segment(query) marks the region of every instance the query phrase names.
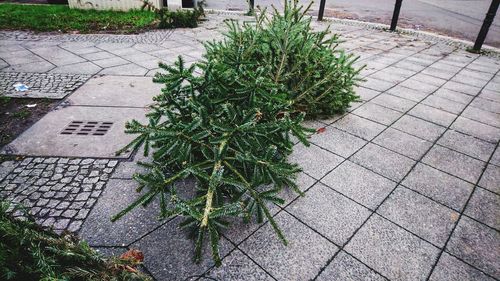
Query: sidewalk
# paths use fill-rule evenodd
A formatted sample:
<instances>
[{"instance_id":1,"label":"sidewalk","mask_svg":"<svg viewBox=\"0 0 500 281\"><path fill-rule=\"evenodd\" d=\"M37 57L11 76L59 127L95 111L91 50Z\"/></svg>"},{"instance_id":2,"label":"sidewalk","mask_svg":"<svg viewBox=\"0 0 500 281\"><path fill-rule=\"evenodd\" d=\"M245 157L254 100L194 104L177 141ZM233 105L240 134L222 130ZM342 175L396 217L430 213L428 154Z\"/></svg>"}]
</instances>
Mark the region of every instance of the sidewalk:
<instances>
[{"instance_id":1,"label":"sidewalk","mask_svg":"<svg viewBox=\"0 0 500 281\"><path fill-rule=\"evenodd\" d=\"M240 15L210 15L210 19L199 28L152 32L138 35L52 35L0 31L0 77L41 75L51 77L48 82L69 79L83 83L68 91L58 91L64 84L54 87L40 87L31 95L58 95L63 101L58 109L49 113L5 148L2 152L28 156L24 160L3 162L0 166L0 197L26 204L41 224L64 230L78 231L79 235L105 254L121 253L131 248L141 249L145 256L144 269L157 280L493 280L500 280L500 148L500 58L476 55L446 44L347 24L333 23L332 30L343 35L342 47L361 56L360 64L368 64L363 71L366 81L356 90L362 101L353 105L348 112L330 119L309 122L310 127L327 129L311 138L312 147L297 146L291 158L304 168L297 181L306 196L298 198L295 194L285 194L286 206L272 206L271 210L289 241L288 247L282 245L268 224L237 225L225 232L221 242L222 267L215 268L208 252L200 265L192 263L193 244L177 226L180 218L160 222L155 220L158 213L157 201L146 209L136 209L114 224L109 218L138 197L132 175L141 170L134 163L145 160L140 152L130 152L117 158L113 153L132 138L123 133L125 120L142 117L160 86L150 82L150 76L157 72L157 61L172 62L181 54L190 62L200 59L203 53L201 41L219 38L223 19L230 17L251 20ZM193 189L193 182L185 181L186 190ZM7 85L0 93L11 94ZM328 23L317 23L318 28L325 28ZM13 77L8 83L19 82Z\"/></svg>"}]
</instances>

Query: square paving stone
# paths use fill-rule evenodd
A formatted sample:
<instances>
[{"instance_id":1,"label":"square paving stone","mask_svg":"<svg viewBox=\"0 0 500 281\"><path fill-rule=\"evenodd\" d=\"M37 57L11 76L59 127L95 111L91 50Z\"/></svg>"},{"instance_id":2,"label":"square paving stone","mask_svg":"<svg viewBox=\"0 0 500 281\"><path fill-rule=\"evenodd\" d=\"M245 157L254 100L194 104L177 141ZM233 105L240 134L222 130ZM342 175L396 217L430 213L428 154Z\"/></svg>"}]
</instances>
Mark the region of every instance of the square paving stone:
<instances>
[{"instance_id":1,"label":"square paving stone","mask_svg":"<svg viewBox=\"0 0 500 281\"><path fill-rule=\"evenodd\" d=\"M439 88L439 86L434 85L425 83L420 81L413 78L411 78L399 84L401 86L417 91L427 94L431 94Z\"/></svg>"},{"instance_id":2,"label":"square paving stone","mask_svg":"<svg viewBox=\"0 0 500 281\"><path fill-rule=\"evenodd\" d=\"M286 212L281 212L275 218L288 241L288 245L285 246L278 238L270 224L266 224L255 233L247 240L238 247L274 277L279 280L308 280L314 278L333 256L339 250L336 246L297 220Z\"/></svg>"},{"instance_id":3,"label":"square paving stone","mask_svg":"<svg viewBox=\"0 0 500 281\"><path fill-rule=\"evenodd\" d=\"M336 155L332 153L320 148L314 145L307 147L302 144L295 145L292 153L289 157L289 161L298 164L302 168L304 172L316 179L320 179L344 160L343 158Z\"/></svg>"},{"instance_id":4,"label":"square paving stone","mask_svg":"<svg viewBox=\"0 0 500 281\"><path fill-rule=\"evenodd\" d=\"M446 128L429 122L409 115L405 115L391 126L395 128L410 134L424 139L432 142L439 138Z\"/></svg>"},{"instance_id":5,"label":"square paving stone","mask_svg":"<svg viewBox=\"0 0 500 281\"><path fill-rule=\"evenodd\" d=\"M459 213L456 212L427 198L415 192L399 186L380 207L376 212L394 222L415 234L439 247L443 247L445 244L455 224L459 217Z\"/></svg>"},{"instance_id":6,"label":"square paving stone","mask_svg":"<svg viewBox=\"0 0 500 281\"><path fill-rule=\"evenodd\" d=\"M491 126L500 127L500 121L499 114L483 110L480 109L475 107L469 106L464 111L461 116L470 119L480 122L484 123Z\"/></svg>"},{"instance_id":7,"label":"square paving stone","mask_svg":"<svg viewBox=\"0 0 500 281\"><path fill-rule=\"evenodd\" d=\"M453 81L449 81L443 85L443 88L459 92L473 96L477 95L480 92L481 88L476 87L460 83Z\"/></svg>"},{"instance_id":8,"label":"square paving stone","mask_svg":"<svg viewBox=\"0 0 500 281\"><path fill-rule=\"evenodd\" d=\"M346 158L350 156L356 152L361 147L367 143L362 139L337 129L333 127L328 127L324 132L315 134L311 137L310 141L315 144L334 153Z\"/></svg>"},{"instance_id":9,"label":"square paving stone","mask_svg":"<svg viewBox=\"0 0 500 281\"><path fill-rule=\"evenodd\" d=\"M119 220L115 222L111 222L111 217L117 214L131 204L137 199L139 199L141 194L136 192L138 185L135 181L129 180L121 180L111 179L107 184L102 194L82 226L79 235L92 246L126 246L140 238L156 227L162 224L157 218L160 212L159 207L158 200L153 201L150 205L145 208L140 206L134 209Z\"/></svg>"},{"instance_id":10,"label":"square paving stone","mask_svg":"<svg viewBox=\"0 0 500 281\"><path fill-rule=\"evenodd\" d=\"M398 181L402 179L415 163L415 161L377 145L376 145L370 143L351 157L351 161L363 166L376 172L393 180Z\"/></svg>"},{"instance_id":11,"label":"square paving stone","mask_svg":"<svg viewBox=\"0 0 500 281\"><path fill-rule=\"evenodd\" d=\"M348 161L346 161L322 179L322 182L350 198L362 204L373 211L395 187L396 183L389 180L363 167Z\"/></svg>"},{"instance_id":12,"label":"square paving stone","mask_svg":"<svg viewBox=\"0 0 500 281\"><path fill-rule=\"evenodd\" d=\"M486 99L480 98L481 97L477 97L471 102L470 106L474 107L490 112L498 114L500 113L500 103Z\"/></svg>"},{"instance_id":13,"label":"square paving stone","mask_svg":"<svg viewBox=\"0 0 500 281\"><path fill-rule=\"evenodd\" d=\"M135 107L147 107L153 103L153 97L161 93L162 84L153 83L151 78L147 77L117 76L102 76L92 78L72 94L68 99L71 105L88 106L112 106Z\"/></svg>"},{"instance_id":14,"label":"square paving stone","mask_svg":"<svg viewBox=\"0 0 500 281\"><path fill-rule=\"evenodd\" d=\"M380 124L358 116L353 114L348 114L342 118L331 125L337 128L341 129L368 141L372 139L387 127Z\"/></svg>"},{"instance_id":15,"label":"square paving stone","mask_svg":"<svg viewBox=\"0 0 500 281\"><path fill-rule=\"evenodd\" d=\"M84 62L80 63L61 66L59 66L51 70L50 69L50 73L59 73L64 74L68 73L81 74L90 74L90 75L98 73L102 68L91 62Z\"/></svg>"},{"instance_id":16,"label":"square paving stone","mask_svg":"<svg viewBox=\"0 0 500 281\"><path fill-rule=\"evenodd\" d=\"M370 102L366 103L358 108L352 113L380 123L386 125L390 125L399 118L403 114L399 112Z\"/></svg>"},{"instance_id":17,"label":"square paving stone","mask_svg":"<svg viewBox=\"0 0 500 281\"><path fill-rule=\"evenodd\" d=\"M488 161L496 146L493 144L465 134L458 132L454 130L447 130L443 136L439 139L438 144L458 151L468 155L479 159L483 161Z\"/></svg>"},{"instance_id":18,"label":"square paving stone","mask_svg":"<svg viewBox=\"0 0 500 281\"><path fill-rule=\"evenodd\" d=\"M373 78L367 78L365 82L361 85L364 87L374 90L383 92L393 87L396 83L392 82L385 81Z\"/></svg>"},{"instance_id":19,"label":"square paving stone","mask_svg":"<svg viewBox=\"0 0 500 281\"><path fill-rule=\"evenodd\" d=\"M466 105L467 104L473 99L473 97L462 93L443 88L439 88L433 95L434 96L439 97L459 103ZM446 106L444 100L441 106Z\"/></svg>"},{"instance_id":20,"label":"square paving stone","mask_svg":"<svg viewBox=\"0 0 500 281\"><path fill-rule=\"evenodd\" d=\"M114 57L110 58L98 60L93 61L93 63L101 67L106 68L115 66L124 65L130 63L130 62L119 57Z\"/></svg>"},{"instance_id":21,"label":"square paving stone","mask_svg":"<svg viewBox=\"0 0 500 281\"><path fill-rule=\"evenodd\" d=\"M500 140L500 129L498 128L487 125L470 119L461 117L458 117L456 121L452 124L451 128L456 130L476 137L487 141L495 143Z\"/></svg>"},{"instance_id":22,"label":"square paving stone","mask_svg":"<svg viewBox=\"0 0 500 281\"><path fill-rule=\"evenodd\" d=\"M222 266L211 269L208 273L204 275L210 279L208 280L229 280L233 281L262 280L271 281L275 280L261 268L243 253L239 250L236 249L222 261ZM203 278L200 280L204 280Z\"/></svg>"},{"instance_id":23,"label":"square paving stone","mask_svg":"<svg viewBox=\"0 0 500 281\"><path fill-rule=\"evenodd\" d=\"M396 96L410 100L417 102L418 102L426 98L429 94L430 93L426 93L397 85L396 87L392 88L385 93Z\"/></svg>"},{"instance_id":24,"label":"square paving stone","mask_svg":"<svg viewBox=\"0 0 500 281\"><path fill-rule=\"evenodd\" d=\"M382 106L384 106L401 112L405 112L412 108L416 103L410 100L405 99L395 96L387 94L381 94L372 100L372 102Z\"/></svg>"},{"instance_id":25,"label":"square paving stone","mask_svg":"<svg viewBox=\"0 0 500 281\"><path fill-rule=\"evenodd\" d=\"M366 101L367 101L375 97L380 94L380 92L360 86L355 88L355 93L359 96L361 100Z\"/></svg>"},{"instance_id":26,"label":"square paving stone","mask_svg":"<svg viewBox=\"0 0 500 281\"><path fill-rule=\"evenodd\" d=\"M412 109L409 114L420 118L437 124L445 127L450 125L454 121L457 116L454 114L440 110L436 108L428 106L423 104L419 104Z\"/></svg>"},{"instance_id":27,"label":"square paving stone","mask_svg":"<svg viewBox=\"0 0 500 281\"><path fill-rule=\"evenodd\" d=\"M130 120L135 119L141 122L146 120L145 114L148 112L143 108L90 107L76 106L70 106L50 112L13 141L2 149L2 153L25 155L78 157L93 157L126 158L131 154L128 152L116 157L115 152L122 148L134 139L136 136L125 133L125 123ZM93 122L111 122L113 123L104 135L96 135L88 134L84 135L70 134L60 134L72 121Z\"/></svg>"},{"instance_id":28,"label":"square paving stone","mask_svg":"<svg viewBox=\"0 0 500 281\"><path fill-rule=\"evenodd\" d=\"M424 101L423 99L422 104L430 106L441 110L455 114L459 114L466 106L465 104L453 101L449 99L441 97L435 94L428 96Z\"/></svg>"},{"instance_id":29,"label":"square paving stone","mask_svg":"<svg viewBox=\"0 0 500 281\"><path fill-rule=\"evenodd\" d=\"M365 264L391 280L425 280L437 258L439 249L385 219L377 215L373 215L368 221L356 234L346 247L345 250Z\"/></svg>"},{"instance_id":30,"label":"square paving stone","mask_svg":"<svg viewBox=\"0 0 500 281\"><path fill-rule=\"evenodd\" d=\"M455 210L460 211L462 210L469 196L473 189L473 185L465 181L424 164L418 163L408 176L403 180L402 184L439 202Z\"/></svg>"},{"instance_id":31,"label":"square paving stone","mask_svg":"<svg viewBox=\"0 0 500 281\"><path fill-rule=\"evenodd\" d=\"M211 267L214 266L209 245L209 241L205 241L203 252L199 265L193 261L194 251L194 240L189 238L187 231L183 231L178 225L183 220L180 218L175 218L157 229L148 234L135 243L130 246L140 250L145 255L144 265L156 280L167 280L171 281L188 279L194 276L200 276ZM219 253L222 258L228 254L234 247L229 241L222 237L219 241Z\"/></svg>"},{"instance_id":32,"label":"square paving stone","mask_svg":"<svg viewBox=\"0 0 500 281\"><path fill-rule=\"evenodd\" d=\"M498 230L500 230L500 195L494 193L490 191L480 188L476 188L465 210L465 214Z\"/></svg>"},{"instance_id":33,"label":"square paving stone","mask_svg":"<svg viewBox=\"0 0 500 281\"><path fill-rule=\"evenodd\" d=\"M479 182L479 186L489 190L500 194L500 167L495 165L489 164L483 174Z\"/></svg>"},{"instance_id":34,"label":"square paving stone","mask_svg":"<svg viewBox=\"0 0 500 281\"><path fill-rule=\"evenodd\" d=\"M488 276L484 273L467 264L452 256L445 252L442 255L431 276L429 280L432 281L454 281L458 280L477 281L492 281L496 280Z\"/></svg>"},{"instance_id":35,"label":"square paving stone","mask_svg":"<svg viewBox=\"0 0 500 281\"><path fill-rule=\"evenodd\" d=\"M476 183L485 165L485 163L460 153L435 144L422 160L422 162L429 165L468 181L472 183Z\"/></svg>"},{"instance_id":36,"label":"square paving stone","mask_svg":"<svg viewBox=\"0 0 500 281\"><path fill-rule=\"evenodd\" d=\"M417 161L432 145L432 143L417 137L413 136L392 128L389 128L372 141L384 147L395 151L411 158Z\"/></svg>"},{"instance_id":37,"label":"square paving stone","mask_svg":"<svg viewBox=\"0 0 500 281\"><path fill-rule=\"evenodd\" d=\"M133 63L129 63L129 64L120 65L106 68L102 70L99 74L113 75L128 76L144 76L148 71L149 70L138 65Z\"/></svg>"},{"instance_id":38,"label":"square paving stone","mask_svg":"<svg viewBox=\"0 0 500 281\"><path fill-rule=\"evenodd\" d=\"M322 281L340 280L347 281L353 281L362 280L367 281L386 280L386 279L365 265L348 254L342 250L335 258L323 271L315 280Z\"/></svg>"},{"instance_id":39,"label":"square paving stone","mask_svg":"<svg viewBox=\"0 0 500 281\"><path fill-rule=\"evenodd\" d=\"M500 234L499 232L469 218L465 216L462 216L447 246L447 251L453 255L459 258L481 270L497 279L500 279L500 261L498 258L498 253L500 253Z\"/></svg>"},{"instance_id":40,"label":"square paving stone","mask_svg":"<svg viewBox=\"0 0 500 281\"><path fill-rule=\"evenodd\" d=\"M292 204L285 209L303 222L323 235L338 245L343 245L359 226L367 219L371 212L366 208L343 196L319 182L306 192L306 196L292 203Z\"/></svg>"}]
</instances>

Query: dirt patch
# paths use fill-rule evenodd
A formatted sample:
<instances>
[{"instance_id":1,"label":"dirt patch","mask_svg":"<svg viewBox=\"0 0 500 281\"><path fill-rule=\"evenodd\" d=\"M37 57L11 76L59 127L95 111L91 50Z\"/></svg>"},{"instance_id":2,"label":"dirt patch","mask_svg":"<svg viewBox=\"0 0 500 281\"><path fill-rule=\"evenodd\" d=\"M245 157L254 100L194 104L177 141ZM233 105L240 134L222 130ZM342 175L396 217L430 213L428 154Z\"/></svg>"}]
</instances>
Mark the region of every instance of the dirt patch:
<instances>
[{"instance_id":1,"label":"dirt patch","mask_svg":"<svg viewBox=\"0 0 500 281\"><path fill-rule=\"evenodd\" d=\"M0 147L2 147L10 142L41 118L48 112L57 106L60 100L40 99L12 98L0 96ZM0 163L12 157L5 157L7 156L0 155Z\"/></svg>"}]
</instances>

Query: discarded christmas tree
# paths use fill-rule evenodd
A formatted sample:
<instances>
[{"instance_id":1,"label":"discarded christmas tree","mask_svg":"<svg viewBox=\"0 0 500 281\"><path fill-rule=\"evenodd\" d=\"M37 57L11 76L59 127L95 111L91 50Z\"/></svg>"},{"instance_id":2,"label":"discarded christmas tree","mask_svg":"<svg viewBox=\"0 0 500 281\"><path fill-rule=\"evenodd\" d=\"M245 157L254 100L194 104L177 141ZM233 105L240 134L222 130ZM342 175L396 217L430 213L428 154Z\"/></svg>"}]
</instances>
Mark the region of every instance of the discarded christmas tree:
<instances>
[{"instance_id":1,"label":"discarded christmas tree","mask_svg":"<svg viewBox=\"0 0 500 281\"><path fill-rule=\"evenodd\" d=\"M351 100L356 98L352 91L357 71L350 66L355 59L340 52L334 53L330 48L334 41L325 40L326 33L312 33L309 27L310 20L304 18L304 13L295 2L287 4L283 16L275 13L270 21L263 15L258 18L256 26L246 25L242 28L233 22L228 23L229 31L224 42L208 43L205 60L187 68L181 58L172 66L160 64L167 74L156 74L154 81L165 85L161 94L154 98L155 104L148 116L149 124L142 124L134 120L126 124L127 132L140 135L123 150L144 146L145 155L153 148L153 162L145 164L149 169L149 173L134 175L135 179L140 183L139 192L144 192L141 197L113 218L118 219L137 206L146 206L155 199L159 199L162 219L178 215L184 218L181 226L191 229L195 235L195 261L200 260L204 244L208 239L215 264L220 264L218 244L222 229L229 226L227 219L232 216L248 220L255 218L258 223L267 219L285 245L286 240L268 209L269 204L283 204L284 200L278 196L285 187L300 192L293 180L301 168L287 161L287 156L292 152L293 144L292 137L308 146L307 136L315 131L300 125L308 112L314 115L328 115L346 108ZM185 178L195 178L197 190L178 190L176 183ZM299 54L298 43L306 53ZM298 59L311 61L298 64ZM202 75L193 75L196 68ZM325 74L329 70L339 74ZM318 66L325 68L317 70Z\"/></svg>"}]
</instances>

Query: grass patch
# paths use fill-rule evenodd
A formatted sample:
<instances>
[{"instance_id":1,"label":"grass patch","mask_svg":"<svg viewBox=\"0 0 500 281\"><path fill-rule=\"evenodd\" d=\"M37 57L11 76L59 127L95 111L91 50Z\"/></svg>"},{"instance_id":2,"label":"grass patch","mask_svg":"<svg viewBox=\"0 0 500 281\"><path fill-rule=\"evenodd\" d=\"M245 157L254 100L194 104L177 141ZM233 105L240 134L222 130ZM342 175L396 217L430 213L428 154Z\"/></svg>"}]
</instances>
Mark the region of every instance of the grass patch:
<instances>
[{"instance_id":1,"label":"grass patch","mask_svg":"<svg viewBox=\"0 0 500 281\"><path fill-rule=\"evenodd\" d=\"M133 10L128 12L114 11L107 11L85 10L71 9L67 6L57 5L29 5L5 3L0 5L0 29L24 29L38 31L60 31L64 32L77 31L84 33L100 31L122 33L131 33L154 27L156 18L154 13L150 11Z\"/></svg>"}]
</instances>

